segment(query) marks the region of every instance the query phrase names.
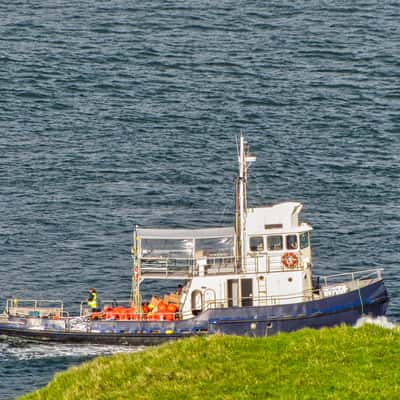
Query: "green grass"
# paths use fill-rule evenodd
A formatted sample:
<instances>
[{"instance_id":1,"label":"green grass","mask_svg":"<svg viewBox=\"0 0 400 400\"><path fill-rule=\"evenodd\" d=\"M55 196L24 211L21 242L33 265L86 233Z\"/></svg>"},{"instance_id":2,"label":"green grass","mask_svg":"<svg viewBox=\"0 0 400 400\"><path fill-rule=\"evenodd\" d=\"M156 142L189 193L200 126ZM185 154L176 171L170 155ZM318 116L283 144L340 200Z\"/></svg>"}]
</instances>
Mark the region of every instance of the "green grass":
<instances>
[{"instance_id":1,"label":"green grass","mask_svg":"<svg viewBox=\"0 0 400 400\"><path fill-rule=\"evenodd\" d=\"M400 399L400 329L388 330L368 325L358 329L347 327L317 330L308 329L289 334L281 334L268 338L253 338L218 336L191 338L147 349L139 353L121 354L99 358L57 374L47 387L21 397L25 400L32 399L95 400L99 399L171 399L175 400L184 399L333 399Z\"/></svg>"}]
</instances>

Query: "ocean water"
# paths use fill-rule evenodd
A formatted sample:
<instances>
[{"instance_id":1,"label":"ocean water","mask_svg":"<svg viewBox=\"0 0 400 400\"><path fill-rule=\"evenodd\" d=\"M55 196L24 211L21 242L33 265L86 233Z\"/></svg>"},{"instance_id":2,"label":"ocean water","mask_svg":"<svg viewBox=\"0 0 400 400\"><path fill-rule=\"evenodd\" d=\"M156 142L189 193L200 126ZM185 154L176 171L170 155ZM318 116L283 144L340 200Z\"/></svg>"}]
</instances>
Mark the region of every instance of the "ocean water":
<instances>
[{"instance_id":1,"label":"ocean water","mask_svg":"<svg viewBox=\"0 0 400 400\"><path fill-rule=\"evenodd\" d=\"M95 286L101 299L129 298L131 266L130 252L132 229L135 224L147 227L195 227L233 224L233 181L236 171L236 138L243 129L258 161L252 166L249 184L249 205L264 205L290 199L304 202L303 219L315 227L312 235L315 273L326 274L383 267L391 301L387 316L393 324L400 319L399 251L400 235L399 199L400 151L400 7L396 1L337 1L191 1L77 1L31 0L0 3L0 307L8 297L63 299L67 308L77 312L80 301L86 297L88 287ZM2 338L0 342L0 399L13 398L46 384L55 373L99 354L121 351L121 348L34 345ZM154 282L148 293L158 288Z\"/></svg>"}]
</instances>

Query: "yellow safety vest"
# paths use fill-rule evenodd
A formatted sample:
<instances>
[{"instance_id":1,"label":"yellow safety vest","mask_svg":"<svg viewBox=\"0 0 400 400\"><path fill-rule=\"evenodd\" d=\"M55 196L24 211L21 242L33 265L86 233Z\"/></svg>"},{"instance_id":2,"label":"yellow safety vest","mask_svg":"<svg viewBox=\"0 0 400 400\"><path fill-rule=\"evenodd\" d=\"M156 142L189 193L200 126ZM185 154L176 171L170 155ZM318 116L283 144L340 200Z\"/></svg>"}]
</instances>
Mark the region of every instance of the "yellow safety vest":
<instances>
[{"instance_id":1,"label":"yellow safety vest","mask_svg":"<svg viewBox=\"0 0 400 400\"><path fill-rule=\"evenodd\" d=\"M92 292L92 299L87 301L88 306L91 308L97 308L97 294L94 292Z\"/></svg>"}]
</instances>

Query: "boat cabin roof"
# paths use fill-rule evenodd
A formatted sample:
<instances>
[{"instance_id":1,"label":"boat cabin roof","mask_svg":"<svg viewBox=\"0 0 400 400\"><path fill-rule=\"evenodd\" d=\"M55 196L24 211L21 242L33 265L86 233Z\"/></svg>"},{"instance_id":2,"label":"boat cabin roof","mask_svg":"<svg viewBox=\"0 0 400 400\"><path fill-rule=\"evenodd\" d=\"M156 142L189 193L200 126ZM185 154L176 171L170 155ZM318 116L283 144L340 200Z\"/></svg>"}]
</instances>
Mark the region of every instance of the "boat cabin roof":
<instances>
[{"instance_id":1,"label":"boat cabin roof","mask_svg":"<svg viewBox=\"0 0 400 400\"><path fill-rule=\"evenodd\" d=\"M284 202L274 205L247 209L247 218L246 231L248 235L270 234L277 233L292 233L303 232L312 230L312 227L306 223L299 223L299 215L303 207L302 203L296 202Z\"/></svg>"}]
</instances>

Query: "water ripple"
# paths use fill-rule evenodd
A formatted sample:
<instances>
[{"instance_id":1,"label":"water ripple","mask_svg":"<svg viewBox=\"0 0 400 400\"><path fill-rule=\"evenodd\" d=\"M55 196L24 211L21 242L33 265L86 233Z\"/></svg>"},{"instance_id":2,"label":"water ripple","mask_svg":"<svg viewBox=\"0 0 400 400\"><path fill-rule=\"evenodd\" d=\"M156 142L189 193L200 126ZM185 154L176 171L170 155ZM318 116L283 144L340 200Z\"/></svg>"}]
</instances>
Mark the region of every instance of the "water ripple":
<instances>
[{"instance_id":1,"label":"water ripple","mask_svg":"<svg viewBox=\"0 0 400 400\"><path fill-rule=\"evenodd\" d=\"M88 287L95 286L102 298L129 297L131 229L133 225L191 227L233 224L233 181L236 170L236 136L243 128L257 157L249 182L250 205L297 199L305 204L303 218L313 225L314 258L316 273L332 273L373 266L383 267L392 299L388 314L393 322L399 319L400 301L397 271L400 231L398 178L400 167L399 9L397 3L385 0L384 5L368 0L350 4L339 2L240 1L198 2L183 0L173 3L155 1L129 4L120 0L54 2L33 0L0 4L0 243L2 250L0 298L17 297L64 298L67 306L76 310ZM27 350L25 361L12 354L13 344L0 345L0 377L6 377L18 363L27 362L19 373L21 378L0 391L0 397L15 396L43 383L55 372L81 359L67 354L56 359L41 359L41 350ZM157 288L153 282L148 289L149 295Z\"/></svg>"}]
</instances>

